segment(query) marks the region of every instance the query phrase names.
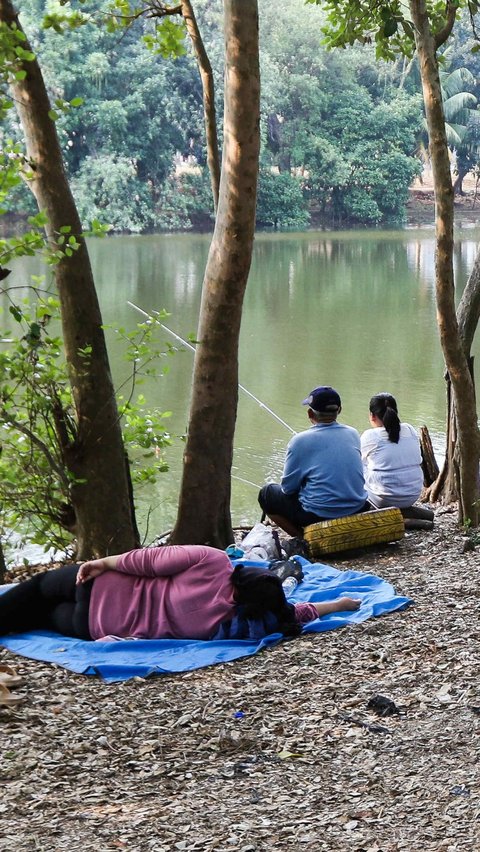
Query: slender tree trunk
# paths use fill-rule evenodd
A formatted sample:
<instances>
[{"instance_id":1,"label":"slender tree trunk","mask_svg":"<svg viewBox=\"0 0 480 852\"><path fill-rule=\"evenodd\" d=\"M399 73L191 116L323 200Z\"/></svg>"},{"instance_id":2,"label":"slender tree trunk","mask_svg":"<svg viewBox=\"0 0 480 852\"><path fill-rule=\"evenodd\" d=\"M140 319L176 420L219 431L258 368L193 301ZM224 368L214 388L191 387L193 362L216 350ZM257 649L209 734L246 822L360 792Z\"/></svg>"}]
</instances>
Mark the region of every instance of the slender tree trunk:
<instances>
[{"instance_id":1,"label":"slender tree trunk","mask_svg":"<svg viewBox=\"0 0 480 852\"><path fill-rule=\"evenodd\" d=\"M76 517L76 532L79 558L84 558L127 550L137 545L138 541L132 503L129 494L128 472L103 331L101 316L86 244L81 234L82 228L66 176L55 126L48 114L51 107L37 60L22 63L26 79L13 81L12 88L16 107L24 130L27 152L34 174L29 184L39 207L48 217L46 232L52 248L60 247L57 242L61 226L68 226L80 245L71 257L64 256L54 268L61 307L64 346L77 416L77 441L63 450L67 467L74 477L84 482L72 484L71 497ZM10 0L0 0L0 21L21 29L16 12ZM24 49L31 50L27 42L23 42Z\"/></svg>"},{"instance_id":2,"label":"slender tree trunk","mask_svg":"<svg viewBox=\"0 0 480 852\"><path fill-rule=\"evenodd\" d=\"M224 143L218 210L204 278L193 380L193 391L177 521L170 541L177 543L206 543L223 548L233 541L230 511L230 483L234 433L238 398L238 347L243 300L249 272L253 247L259 148L259 103L258 0L225 0L225 98Z\"/></svg>"},{"instance_id":3,"label":"slender tree trunk","mask_svg":"<svg viewBox=\"0 0 480 852\"><path fill-rule=\"evenodd\" d=\"M7 569L2 542L0 540L0 584L4 583L6 578Z\"/></svg>"},{"instance_id":4,"label":"slender tree trunk","mask_svg":"<svg viewBox=\"0 0 480 852\"><path fill-rule=\"evenodd\" d=\"M457 442L456 437L457 433L456 412L452 397L452 392L450 378L447 372L446 378L447 386L447 436L445 457L442 469L438 477L427 490L424 498L433 502L440 499L448 503L458 500L458 484L456 474L458 463L456 459ZM471 348L480 317L480 250L476 256L474 265L456 312L459 331L472 378L474 378L474 359L470 354Z\"/></svg>"},{"instance_id":5,"label":"slender tree trunk","mask_svg":"<svg viewBox=\"0 0 480 852\"><path fill-rule=\"evenodd\" d=\"M182 15L196 55L202 83L205 128L206 134L207 161L209 170L215 210L217 212L219 194L220 176L220 158L219 154L215 104L213 75L211 65L202 40L198 26L190 0L181 0Z\"/></svg>"},{"instance_id":6,"label":"slender tree trunk","mask_svg":"<svg viewBox=\"0 0 480 852\"><path fill-rule=\"evenodd\" d=\"M467 174L469 170L457 167L457 171L458 171L456 179L453 186L454 195L458 195L462 196L466 195L463 189L463 181Z\"/></svg>"},{"instance_id":7,"label":"slender tree trunk","mask_svg":"<svg viewBox=\"0 0 480 852\"><path fill-rule=\"evenodd\" d=\"M479 519L478 490L478 471L480 451L480 439L477 421L474 386L461 340L456 314L453 263L453 191L445 128L445 123L436 52L436 42L431 30L425 0L410 0L409 5L415 32L416 46L419 60L428 130L436 203L436 285L437 319L445 362L452 383L453 399L456 410L458 465L459 523L468 520L476 527Z\"/></svg>"},{"instance_id":8,"label":"slender tree trunk","mask_svg":"<svg viewBox=\"0 0 480 852\"><path fill-rule=\"evenodd\" d=\"M162 4L152 10L150 3L145 4L149 14L159 18L179 15L183 17L195 54L202 84L204 119L206 138L207 160L209 171L215 212L217 212L220 180L220 160L218 142L213 75L211 66L190 0L180 0L180 4L176 6L166 6Z\"/></svg>"}]
</instances>

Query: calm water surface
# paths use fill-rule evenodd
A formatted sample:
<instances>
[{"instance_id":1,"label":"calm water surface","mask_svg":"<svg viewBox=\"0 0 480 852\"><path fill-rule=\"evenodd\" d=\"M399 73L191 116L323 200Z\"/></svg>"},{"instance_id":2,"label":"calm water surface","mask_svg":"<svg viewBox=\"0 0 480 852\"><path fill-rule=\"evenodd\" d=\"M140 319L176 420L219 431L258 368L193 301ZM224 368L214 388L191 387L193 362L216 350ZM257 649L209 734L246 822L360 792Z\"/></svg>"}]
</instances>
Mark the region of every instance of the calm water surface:
<instances>
[{"instance_id":1,"label":"calm water surface","mask_svg":"<svg viewBox=\"0 0 480 852\"><path fill-rule=\"evenodd\" d=\"M398 398L401 418L418 427L427 424L438 452L443 448L445 422L445 394L442 357L435 318L433 229L383 232L318 232L257 236L251 273L246 295L240 346L240 382L297 432L308 426L301 400L318 384L331 384L339 390L343 403L342 420L362 431L368 427L368 402L371 395L386 389ZM166 309L171 316L164 322L182 338L196 332L203 274L210 240L208 235L159 235L147 237L117 237L89 243L104 321L131 330L141 318L128 304L130 300L146 311ZM280 475L290 431L244 393L240 394L235 444L232 512L234 524L252 523L261 517L256 500L257 486ZM168 423L175 444L166 452L171 471L159 475L155 488L137 494L140 523L145 533L147 511L151 507L147 540L171 528L176 512L183 445L180 438L187 424L193 356L187 349L168 359L169 374L142 387L151 407L174 412ZM473 264L480 232L472 229L457 232L455 260L458 289L461 293ZM112 333L108 335L115 384L121 384L128 372ZM30 259L19 262L8 282L16 285L37 269ZM158 339L176 342L164 331Z\"/></svg>"}]
</instances>

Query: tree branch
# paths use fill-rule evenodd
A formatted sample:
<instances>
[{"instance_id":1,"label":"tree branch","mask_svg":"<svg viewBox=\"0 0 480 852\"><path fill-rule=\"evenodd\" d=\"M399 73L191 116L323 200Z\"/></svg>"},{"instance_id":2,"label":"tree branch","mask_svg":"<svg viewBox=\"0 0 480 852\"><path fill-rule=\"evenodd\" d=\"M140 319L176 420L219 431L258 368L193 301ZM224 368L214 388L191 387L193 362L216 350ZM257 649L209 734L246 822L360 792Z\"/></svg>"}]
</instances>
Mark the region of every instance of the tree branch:
<instances>
[{"instance_id":1,"label":"tree branch","mask_svg":"<svg viewBox=\"0 0 480 852\"><path fill-rule=\"evenodd\" d=\"M459 7L458 7L457 3L447 0L446 7L446 21L443 27L434 36L435 51L447 40L451 33L455 22L457 12Z\"/></svg>"},{"instance_id":2,"label":"tree branch","mask_svg":"<svg viewBox=\"0 0 480 852\"><path fill-rule=\"evenodd\" d=\"M70 485L70 482L61 466L59 466L45 443L40 439L28 428L14 418L11 417L2 412L1 416L4 422L12 426L27 437L44 455L51 467L59 477L66 488L69 489Z\"/></svg>"}]
</instances>

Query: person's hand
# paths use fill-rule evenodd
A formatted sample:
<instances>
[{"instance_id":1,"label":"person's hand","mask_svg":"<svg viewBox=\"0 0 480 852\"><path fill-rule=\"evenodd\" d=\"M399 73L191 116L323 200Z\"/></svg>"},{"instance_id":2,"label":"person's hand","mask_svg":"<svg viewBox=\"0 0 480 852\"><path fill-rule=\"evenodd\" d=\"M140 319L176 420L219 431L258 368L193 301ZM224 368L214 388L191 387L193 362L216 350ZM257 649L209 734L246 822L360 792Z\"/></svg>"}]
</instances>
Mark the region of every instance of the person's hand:
<instances>
[{"instance_id":1,"label":"person's hand","mask_svg":"<svg viewBox=\"0 0 480 852\"><path fill-rule=\"evenodd\" d=\"M80 565L80 567L77 573L76 584L82 584L97 577L105 571L108 570L108 567L103 559L96 559L87 561Z\"/></svg>"}]
</instances>

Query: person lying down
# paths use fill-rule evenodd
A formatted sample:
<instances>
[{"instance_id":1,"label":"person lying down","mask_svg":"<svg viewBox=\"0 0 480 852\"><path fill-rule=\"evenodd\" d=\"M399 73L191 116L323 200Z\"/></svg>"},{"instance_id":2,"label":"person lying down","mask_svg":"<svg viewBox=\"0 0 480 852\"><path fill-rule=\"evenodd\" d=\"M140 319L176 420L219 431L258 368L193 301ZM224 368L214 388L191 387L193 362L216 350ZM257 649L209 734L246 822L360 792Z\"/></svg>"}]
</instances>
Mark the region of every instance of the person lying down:
<instances>
[{"instance_id":1,"label":"person lying down","mask_svg":"<svg viewBox=\"0 0 480 852\"><path fill-rule=\"evenodd\" d=\"M263 568L238 565L234 568L225 552L208 546L189 545L145 548L87 561L79 565L68 565L33 576L0 595L0 635L37 629L46 629L85 640L102 640L112 636L118 638L155 639L165 638L211 640L220 639L259 639L271 633L280 632L287 636L299 635L303 624L330 613L358 609L361 602L348 597L321 603L288 604L279 578Z\"/></svg>"}]
</instances>

